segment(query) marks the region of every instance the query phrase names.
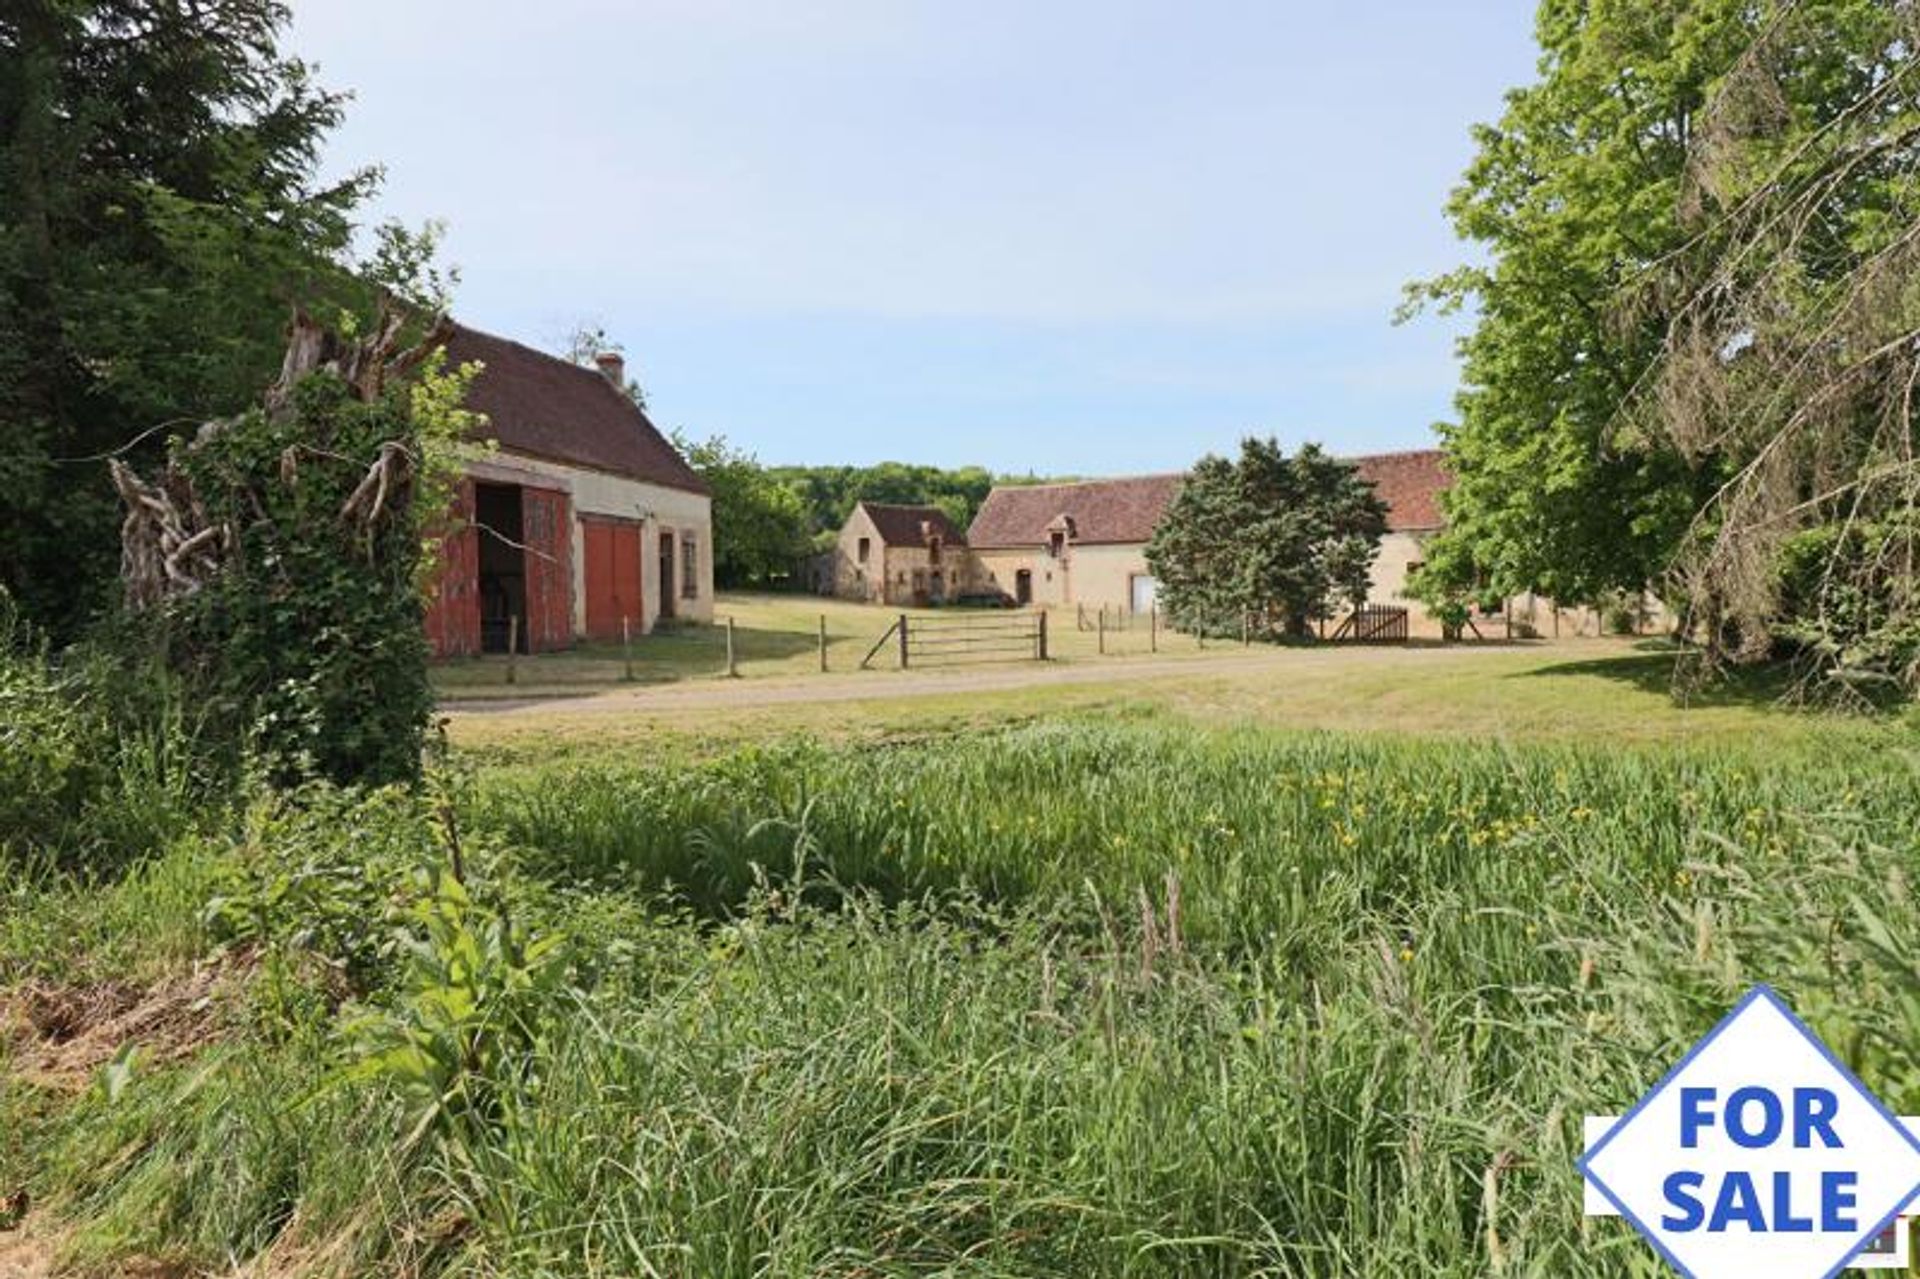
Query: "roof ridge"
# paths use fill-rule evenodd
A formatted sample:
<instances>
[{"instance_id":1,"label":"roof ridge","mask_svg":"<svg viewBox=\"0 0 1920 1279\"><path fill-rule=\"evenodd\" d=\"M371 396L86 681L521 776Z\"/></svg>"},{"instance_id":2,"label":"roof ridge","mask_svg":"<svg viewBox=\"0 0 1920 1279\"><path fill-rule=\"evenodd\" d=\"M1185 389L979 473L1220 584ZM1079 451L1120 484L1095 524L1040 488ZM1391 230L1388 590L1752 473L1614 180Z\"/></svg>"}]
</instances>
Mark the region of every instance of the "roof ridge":
<instances>
[{"instance_id":1,"label":"roof ridge","mask_svg":"<svg viewBox=\"0 0 1920 1279\"><path fill-rule=\"evenodd\" d=\"M490 434L504 449L564 464L602 470L630 479L701 494L710 494L710 489L648 413L601 372L525 343L454 319L444 347L453 363L476 360L486 367L468 390L467 406L487 416Z\"/></svg>"},{"instance_id":2,"label":"roof ridge","mask_svg":"<svg viewBox=\"0 0 1920 1279\"><path fill-rule=\"evenodd\" d=\"M1343 455L1333 455L1340 459L1352 461L1402 457L1434 455L1445 455L1445 448L1439 444L1431 447L1391 450L1375 453Z\"/></svg>"},{"instance_id":3,"label":"roof ridge","mask_svg":"<svg viewBox=\"0 0 1920 1279\"><path fill-rule=\"evenodd\" d=\"M1089 478L1076 480L1062 480L1031 483L1015 482L996 482L990 491L1007 490L1029 491L1097 485L1141 480L1183 478L1189 473L1185 470L1175 470Z\"/></svg>"},{"instance_id":4,"label":"roof ridge","mask_svg":"<svg viewBox=\"0 0 1920 1279\"><path fill-rule=\"evenodd\" d=\"M511 347L545 361L564 371L592 378L595 384L615 393L623 403L629 406L655 430L659 429L643 406L634 402L599 369L580 364L573 360L514 338L475 327L455 320L454 325L472 335Z\"/></svg>"}]
</instances>

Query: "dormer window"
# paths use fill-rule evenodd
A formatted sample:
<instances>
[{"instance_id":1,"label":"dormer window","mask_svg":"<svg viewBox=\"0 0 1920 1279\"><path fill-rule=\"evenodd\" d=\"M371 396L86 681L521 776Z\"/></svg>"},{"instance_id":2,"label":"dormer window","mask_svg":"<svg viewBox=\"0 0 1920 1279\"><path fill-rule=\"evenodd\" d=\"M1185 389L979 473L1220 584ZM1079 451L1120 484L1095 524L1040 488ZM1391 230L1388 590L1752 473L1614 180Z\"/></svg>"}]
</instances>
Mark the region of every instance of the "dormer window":
<instances>
[{"instance_id":1,"label":"dormer window","mask_svg":"<svg viewBox=\"0 0 1920 1279\"><path fill-rule=\"evenodd\" d=\"M1064 531L1056 529L1049 533L1049 556L1057 560L1063 556L1066 535Z\"/></svg>"}]
</instances>

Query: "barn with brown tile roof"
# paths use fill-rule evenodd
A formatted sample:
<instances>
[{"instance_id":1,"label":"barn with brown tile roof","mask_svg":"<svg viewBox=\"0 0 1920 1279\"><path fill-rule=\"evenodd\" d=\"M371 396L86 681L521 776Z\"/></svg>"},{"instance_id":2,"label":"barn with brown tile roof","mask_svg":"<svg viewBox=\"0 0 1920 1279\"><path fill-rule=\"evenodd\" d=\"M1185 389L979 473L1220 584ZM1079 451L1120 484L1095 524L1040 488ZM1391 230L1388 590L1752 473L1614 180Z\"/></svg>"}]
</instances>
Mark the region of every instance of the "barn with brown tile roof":
<instances>
[{"instance_id":1,"label":"barn with brown tile roof","mask_svg":"<svg viewBox=\"0 0 1920 1279\"><path fill-rule=\"evenodd\" d=\"M512 340L457 324L445 345L449 368L476 361L484 367L470 387L466 406L487 416L486 434L505 451L700 494L709 492L706 484L627 393L601 369L587 368Z\"/></svg>"},{"instance_id":2,"label":"barn with brown tile roof","mask_svg":"<svg viewBox=\"0 0 1920 1279\"><path fill-rule=\"evenodd\" d=\"M594 370L469 326L455 325L445 345L449 366L480 365L465 405L487 419L475 434L498 445L468 458L455 492L452 529L440 542L441 564L426 620L429 642L438 656L471 655L517 644L523 652L566 648L582 638L607 641L652 631L660 619L712 619L712 508L707 486L628 393L621 357L603 353Z\"/></svg>"},{"instance_id":3,"label":"barn with brown tile roof","mask_svg":"<svg viewBox=\"0 0 1920 1279\"><path fill-rule=\"evenodd\" d=\"M996 487L985 500L968 531L968 543L988 586L1022 603L1112 608L1139 613L1154 607L1158 588L1145 561L1145 545L1185 480L1184 472L1043 485ZM1444 525L1438 496L1450 482L1439 450L1416 450L1350 459L1388 505L1388 530L1375 564L1376 602L1397 603L1409 569L1418 563L1422 538Z\"/></svg>"},{"instance_id":4,"label":"barn with brown tile roof","mask_svg":"<svg viewBox=\"0 0 1920 1279\"><path fill-rule=\"evenodd\" d=\"M1072 541L1081 544L1145 543L1185 479L1184 472L1054 484L999 486L990 491L968 529L968 543L976 549L1030 547L1046 543L1055 522L1064 518L1072 524Z\"/></svg>"},{"instance_id":5,"label":"barn with brown tile roof","mask_svg":"<svg viewBox=\"0 0 1920 1279\"><path fill-rule=\"evenodd\" d=\"M1439 497L1450 485L1451 477L1446 468L1444 453L1439 450L1413 450L1352 458L1360 476L1373 484L1376 494L1388 505L1388 529L1395 532L1417 532L1436 531L1446 524Z\"/></svg>"},{"instance_id":6,"label":"barn with brown tile roof","mask_svg":"<svg viewBox=\"0 0 1920 1279\"><path fill-rule=\"evenodd\" d=\"M959 547L968 545L966 536L940 507L929 505L885 504L862 500L856 506L865 511L884 543L890 546L926 546L934 538L942 540L946 545Z\"/></svg>"},{"instance_id":7,"label":"barn with brown tile roof","mask_svg":"<svg viewBox=\"0 0 1920 1279\"><path fill-rule=\"evenodd\" d=\"M810 571L816 574L815 590L862 602L903 606L928 606L949 602L973 589L972 563L965 534L938 506L906 505L862 501L858 502L840 531L833 549Z\"/></svg>"}]
</instances>

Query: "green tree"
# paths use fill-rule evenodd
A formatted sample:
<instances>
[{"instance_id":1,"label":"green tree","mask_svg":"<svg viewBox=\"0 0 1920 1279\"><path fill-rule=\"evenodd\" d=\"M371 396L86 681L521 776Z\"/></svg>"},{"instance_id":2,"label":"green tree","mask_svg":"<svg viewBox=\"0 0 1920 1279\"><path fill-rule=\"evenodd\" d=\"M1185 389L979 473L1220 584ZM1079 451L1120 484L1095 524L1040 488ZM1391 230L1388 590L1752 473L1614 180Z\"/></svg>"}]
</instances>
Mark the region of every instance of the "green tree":
<instances>
[{"instance_id":1,"label":"green tree","mask_svg":"<svg viewBox=\"0 0 1920 1279\"><path fill-rule=\"evenodd\" d=\"M157 457L164 424L206 420L252 398L277 366L291 303L365 305L369 291L346 270L351 212L377 182L371 170L323 186L314 180L320 142L341 117L342 98L315 87L305 67L276 48L287 10L273 0L228 0L206 5L159 0L17 0L0 11L0 485L0 582L40 624L68 634L112 595L118 518L100 459L120 449L135 459Z\"/></svg>"},{"instance_id":2,"label":"green tree","mask_svg":"<svg viewBox=\"0 0 1920 1279\"><path fill-rule=\"evenodd\" d=\"M1447 208L1460 237L1481 246L1490 260L1413 288L1411 302L1476 312L1476 328L1462 343L1463 378L1458 421L1442 428L1455 481L1445 501L1450 527L1427 547L1423 592L1485 591L1498 596L1535 588L1567 601L1597 600L1613 590L1637 591L1666 568L1693 511L1718 481L1713 457L1683 458L1668 445L1624 424L1619 409L1657 357L1665 327L1657 314L1624 315L1615 304L1622 287L1679 247L1690 143L1710 87L1747 43L1749 0L1542 0L1536 24L1542 53L1539 82L1511 92L1501 121L1475 130L1479 151Z\"/></svg>"},{"instance_id":3,"label":"green tree","mask_svg":"<svg viewBox=\"0 0 1920 1279\"><path fill-rule=\"evenodd\" d=\"M988 493L997 485L1049 483L1045 476L996 476L985 467L971 466L950 469L895 462L885 462L869 466L783 466L770 468L770 473L801 497L812 538L827 547L859 501L938 506L962 529L968 527Z\"/></svg>"},{"instance_id":4,"label":"green tree","mask_svg":"<svg viewBox=\"0 0 1920 1279\"><path fill-rule=\"evenodd\" d=\"M1828 0L1760 5L1748 44L1714 86L1691 149L1690 189L1681 215L1688 241L1626 296L1624 307L1667 317L1666 334L1655 367L1622 416L1689 459L1713 458L1726 479L1697 511L1677 552L1674 576L1711 666L1790 655L1799 660L1816 695L1873 700L1890 688L1920 691L1920 443L1913 409L1920 368L1920 171L1920 9L1911 4Z\"/></svg>"},{"instance_id":5,"label":"green tree","mask_svg":"<svg viewBox=\"0 0 1920 1279\"><path fill-rule=\"evenodd\" d=\"M1244 439L1237 462L1208 455L1193 468L1147 545L1146 558L1159 581L1160 598L1172 618L1181 626L1207 632L1236 631L1246 617L1263 633L1306 635L1312 620L1330 615L1339 603L1364 600L1369 569L1386 526L1386 507L1352 464L1334 458L1311 443L1289 457L1274 440Z\"/></svg>"},{"instance_id":6,"label":"green tree","mask_svg":"<svg viewBox=\"0 0 1920 1279\"><path fill-rule=\"evenodd\" d=\"M1832 669L1844 666L1920 683L1920 632L1914 588L1917 480L1910 412L1915 321L1920 99L1913 60L1920 10L1882 0L1544 0L1539 8L1540 80L1511 94L1499 124L1478 130L1479 151L1448 208L1462 237L1483 247L1488 261L1413 289L1411 302L1473 308L1456 423L1443 428L1456 482L1446 501L1450 528L1430 545L1416 591L1435 601L1537 588L1563 600L1598 603L1658 580L1688 604L1688 625L1714 655L1757 661L1794 642Z\"/></svg>"},{"instance_id":7,"label":"green tree","mask_svg":"<svg viewBox=\"0 0 1920 1279\"><path fill-rule=\"evenodd\" d=\"M752 454L732 447L722 435L697 443L676 432L674 441L693 468L707 481L712 494L714 578L721 587L769 586L781 584L792 575L799 560L811 551L806 507L794 490L774 477Z\"/></svg>"}]
</instances>

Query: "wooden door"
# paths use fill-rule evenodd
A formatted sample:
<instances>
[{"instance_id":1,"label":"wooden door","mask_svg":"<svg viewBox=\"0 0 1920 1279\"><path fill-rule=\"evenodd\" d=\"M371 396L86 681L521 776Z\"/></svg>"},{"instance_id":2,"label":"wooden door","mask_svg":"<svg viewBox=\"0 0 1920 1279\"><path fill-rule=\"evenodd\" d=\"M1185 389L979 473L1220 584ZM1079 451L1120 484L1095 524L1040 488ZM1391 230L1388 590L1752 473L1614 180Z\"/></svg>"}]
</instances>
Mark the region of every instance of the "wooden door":
<instances>
[{"instance_id":1,"label":"wooden door","mask_svg":"<svg viewBox=\"0 0 1920 1279\"><path fill-rule=\"evenodd\" d=\"M623 622L629 623L636 634L643 628L641 575L641 528L637 522L582 516L584 563L586 595L585 606L587 636L597 640L618 640L623 634Z\"/></svg>"},{"instance_id":2,"label":"wooden door","mask_svg":"<svg viewBox=\"0 0 1920 1279\"><path fill-rule=\"evenodd\" d=\"M675 603L678 593L675 588L675 562L673 533L663 531L658 538L658 567L659 617L664 620L673 617L675 612Z\"/></svg>"},{"instance_id":3,"label":"wooden door","mask_svg":"<svg viewBox=\"0 0 1920 1279\"><path fill-rule=\"evenodd\" d=\"M571 559L571 501L565 492L523 486L522 542L525 548L526 647L531 652L550 651L566 647L573 641L573 581Z\"/></svg>"},{"instance_id":4,"label":"wooden door","mask_svg":"<svg viewBox=\"0 0 1920 1279\"><path fill-rule=\"evenodd\" d=\"M431 652L437 657L477 655L481 650L481 617L478 575L479 552L478 531L473 524L474 482L462 479L456 487L448 509L445 529L438 544L438 562L423 621Z\"/></svg>"}]
</instances>

